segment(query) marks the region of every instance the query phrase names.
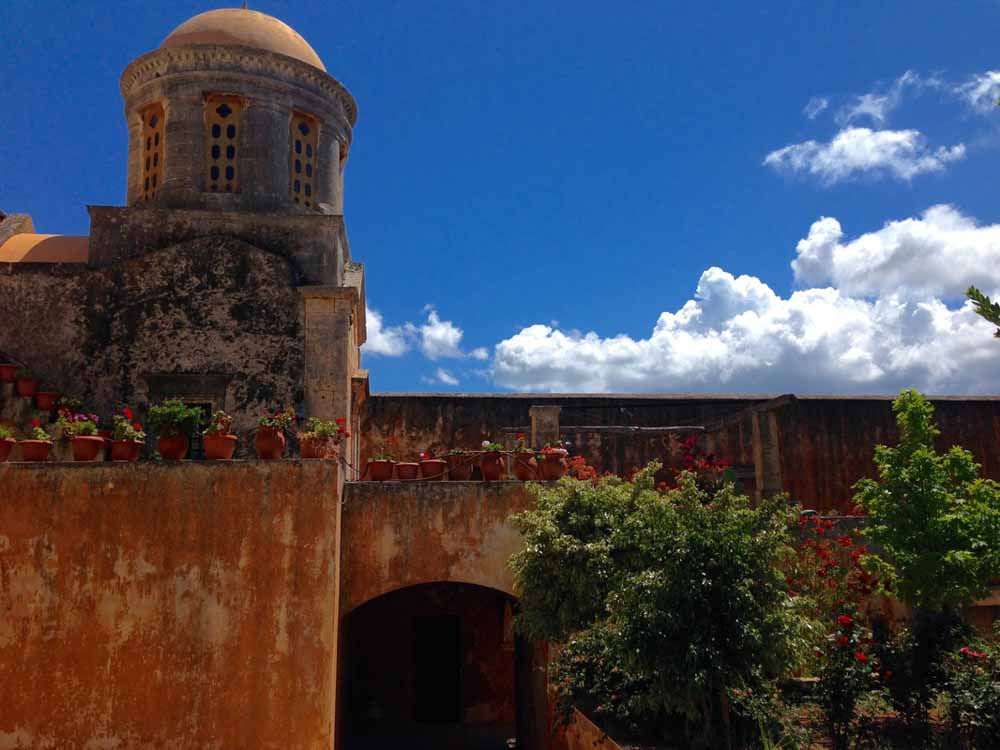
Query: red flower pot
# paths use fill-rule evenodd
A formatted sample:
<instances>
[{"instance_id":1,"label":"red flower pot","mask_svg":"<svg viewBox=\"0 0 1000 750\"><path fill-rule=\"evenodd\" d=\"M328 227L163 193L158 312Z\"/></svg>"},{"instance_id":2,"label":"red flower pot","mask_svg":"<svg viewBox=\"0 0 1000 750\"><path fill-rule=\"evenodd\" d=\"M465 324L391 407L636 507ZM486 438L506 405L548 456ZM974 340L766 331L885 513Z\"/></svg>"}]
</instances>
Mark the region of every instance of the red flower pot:
<instances>
[{"instance_id":1,"label":"red flower pot","mask_svg":"<svg viewBox=\"0 0 1000 750\"><path fill-rule=\"evenodd\" d=\"M16 379L16 373L19 368L17 364L5 363L0 365L0 381L7 382L14 382Z\"/></svg>"},{"instance_id":2,"label":"red flower pot","mask_svg":"<svg viewBox=\"0 0 1000 750\"><path fill-rule=\"evenodd\" d=\"M127 440L111 440L110 460L115 461L137 461L140 455L143 443L137 441Z\"/></svg>"},{"instance_id":3,"label":"red flower pot","mask_svg":"<svg viewBox=\"0 0 1000 750\"><path fill-rule=\"evenodd\" d=\"M13 449L17 442L14 438L4 438L0 440L0 463L7 461Z\"/></svg>"},{"instance_id":4,"label":"red flower pot","mask_svg":"<svg viewBox=\"0 0 1000 750\"><path fill-rule=\"evenodd\" d=\"M368 476L371 481L388 481L392 479L394 462L386 460L375 460L367 462Z\"/></svg>"},{"instance_id":5,"label":"red flower pot","mask_svg":"<svg viewBox=\"0 0 1000 750\"><path fill-rule=\"evenodd\" d=\"M21 450L22 460L28 462L37 462L46 461L48 457L53 444L51 441L39 440L32 440L23 440L19 442Z\"/></svg>"},{"instance_id":6,"label":"red flower pot","mask_svg":"<svg viewBox=\"0 0 1000 750\"><path fill-rule=\"evenodd\" d=\"M237 447L237 435L225 434L227 435L207 435L203 437L203 444L205 459L210 460L231 460Z\"/></svg>"},{"instance_id":7,"label":"red flower pot","mask_svg":"<svg viewBox=\"0 0 1000 750\"><path fill-rule=\"evenodd\" d=\"M448 479L454 481L467 481L471 479L474 463L472 456L465 454L449 454L445 459L448 470Z\"/></svg>"},{"instance_id":8,"label":"red flower pot","mask_svg":"<svg viewBox=\"0 0 1000 750\"><path fill-rule=\"evenodd\" d=\"M402 481L407 481L416 480L419 474L419 464L414 462L400 462L396 464L396 470L397 478Z\"/></svg>"},{"instance_id":9,"label":"red flower pot","mask_svg":"<svg viewBox=\"0 0 1000 750\"><path fill-rule=\"evenodd\" d=\"M447 464L445 460L437 459L425 459L420 462L420 470L422 478L429 481L438 481L443 479L447 471Z\"/></svg>"},{"instance_id":10,"label":"red flower pot","mask_svg":"<svg viewBox=\"0 0 1000 750\"><path fill-rule=\"evenodd\" d=\"M516 452L512 454L511 461L512 469L516 478L521 481L526 481L538 479L538 465L533 453L529 452Z\"/></svg>"},{"instance_id":11,"label":"red flower pot","mask_svg":"<svg viewBox=\"0 0 1000 750\"><path fill-rule=\"evenodd\" d=\"M168 460L182 460L187 454L189 446L189 437L185 434L177 434L175 435L160 436L157 441L157 449L163 459Z\"/></svg>"},{"instance_id":12,"label":"red flower pot","mask_svg":"<svg viewBox=\"0 0 1000 750\"><path fill-rule=\"evenodd\" d=\"M43 411L52 411L55 407L56 402L61 394L56 392L46 391L37 391L35 395L37 409Z\"/></svg>"},{"instance_id":13,"label":"red flower pot","mask_svg":"<svg viewBox=\"0 0 1000 750\"><path fill-rule=\"evenodd\" d=\"M82 462L93 461L103 449L105 445L105 438L98 436L90 436L80 435L71 437L71 447L73 460Z\"/></svg>"},{"instance_id":14,"label":"red flower pot","mask_svg":"<svg viewBox=\"0 0 1000 750\"><path fill-rule=\"evenodd\" d=\"M336 444L332 438L324 438L308 437L306 438L301 438L299 442L300 454L303 459L325 459L334 457L336 454Z\"/></svg>"},{"instance_id":15,"label":"red flower pot","mask_svg":"<svg viewBox=\"0 0 1000 750\"><path fill-rule=\"evenodd\" d=\"M480 458L480 470L484 481L498 481L504 479L506 472L506 468L503 455L500 452L493 451L483 453Z\"/></svg>"},{"instance_id":16,"label":"red flower pot","mask_svg":"<svg viewBox=\"0 0 1000 750\"><path fill-rule=\"evenodd\" d=\"M258 428L255 439L255 446L258 458L266 460L270 460L279 459L283 456L286 444L286 439L280 427L268 427L262 426Z\"/></svg>"},{"instance_id":17,"label":"red flower pot","mask_svg":"<svg viewBox=\"0 0 1000 750\"><path fill-rule=\"evenodd\" d=\"M16 388L19 396L26 398L34 396L38 389L41 381L37 378L18 378L16 382Z\"/></svg>"},{"instance_id":18,"label":"red flower pot","mask_svg":"<svg viewBox=\"0 0 1000 750\"><path fill-rule=\"evenodd\" d=\"M566 456L561 454L542 454L541 460L539 466L542 480L557 480L566 474L568 470L568 461Z\"/></svg>"}]
</instances>

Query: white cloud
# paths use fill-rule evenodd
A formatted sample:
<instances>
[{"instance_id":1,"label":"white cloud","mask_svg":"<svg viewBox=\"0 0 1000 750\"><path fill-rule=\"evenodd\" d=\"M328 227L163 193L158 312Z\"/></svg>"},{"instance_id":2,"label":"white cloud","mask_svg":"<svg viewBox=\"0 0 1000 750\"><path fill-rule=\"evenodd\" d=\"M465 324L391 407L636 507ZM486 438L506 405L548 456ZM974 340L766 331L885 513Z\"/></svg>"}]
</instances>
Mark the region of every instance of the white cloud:
<instances>
[{"instance_id":1,"label":"white cloud","mask_svg":"<svg viewBox=\"0 0 1000 750\"><path fill-rule=\"evenodd\" d=\"M1000 97L1000 71L991 70L973 76L964 83L955 85L953 89L970 107L981 113L988 113L997 111L997 102Z\"/></svg>"},{"instance_id":2,"label":"white cloud","mask_svg":"<svg viewBox=\"0 0 1000 750\"><path fill-rule=\"evenodd\" d=\"M948 148L943 147L933 150L929 148L923 135L918 130L872 130L868 128L854 127L840 131L828 144L811 140L781 148L768 154L763 163L777 170L808 174L817 177L826 184L833 184L860 175L887 176L908 181L921 173L941 171L951 162L965 158L965 146L961 144Z\"/></svg>"},{"instance_id":3,"label":"white cloud","mask_svg":"<svg viewBox=\"0 0 1000 750\"><path fill-rule=\"evenodd\" d=\"M441 384L451 386L455 386L459 384L459 379L446 369L441 368L437 368L432 378L425 376L421 378L422 382L429 384Z\"/></svg>"},{"instance_id":4,"label":"white cloud","mask_svg":"<svg viewBox=\"0 0 1000 750\"><path fill-rule=\"evenodd\" d=\"M821 113L829 107L829 100L824 97L812 97L807 103L803 109L803 113L809 120L813 120Z\"/></svg>"},{"instance_id":5,"label":"white cloud","mask_svg":"<svg viewBox=\"0 0 1000 750\"><path fill-rule=\"evenodd\" d=\"M887 122L889 114L900 106L908 89L918 90L930 85L938 85L936 78L925 79L913 71L908 70L887 87L879 87L871 92L851 98L850 102L839 109L835 117L838 124L845 127L857 121L867 118L873 123L880 126Z\"/></svg>"},{"instance_id":6,"label":"white cloud","mask_svg":"<svg viewBox=\"0 0 1000 750\"><path fill-rule=\"evenodd\" d=\"M985 289L1000 289L1000 225L978 226L975 220L949 205L937 205L926 210L921 217L889 222L880 229L845 242L841 225L836 219L825 217L813 223L807 237L798 242L796 259L792 263L796 281L808 285L833 284L844 294L870 296L896 293L912 298L933 296L948 298L960 298L971 283Z\"/></svg>"},{"instance_id":7,"label":"white cloud","mask_svg":"<svg viewBox=\"0 0 1000 750\"><path fill-rule=\"evenodd\" d=\"M463 331L450 321L441 319L434 307L427 307L428 315L426 323L420 326L418 330L421 350L425 356L432 360L443 358L460 358L465 356L460 347Z\"/></svg>"},{"instance_id":8,"label":"white cloud","mask_svg":"<svg viewBox=\"0 0 1000 750\"><path fill-rule=\"evenodd\" d=\"M403 326L391 327L384 326L382 315L372 308L366 307L367 336L366 341L362 348L363 353L390 356L402 356L409 348Z\"/></svg>"},{"instance_id":9,"label":"white cloud","mask_svg":"<svg viewBox=\"0 0 1000 750\"><path fill-rule=\"evenodd\" d=\"M488 360L490 356L489 351L486 347L478 347L469 352L469 356L474 359L482 361Z\"/></svg>"}]
</instances>

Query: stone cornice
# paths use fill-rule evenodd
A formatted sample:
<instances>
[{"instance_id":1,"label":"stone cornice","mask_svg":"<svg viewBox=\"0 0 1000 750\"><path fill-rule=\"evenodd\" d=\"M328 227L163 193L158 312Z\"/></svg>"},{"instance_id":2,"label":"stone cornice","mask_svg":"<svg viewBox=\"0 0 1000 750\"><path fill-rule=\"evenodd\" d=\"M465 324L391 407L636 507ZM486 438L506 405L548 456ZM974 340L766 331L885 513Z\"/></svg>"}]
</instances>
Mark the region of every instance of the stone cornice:
<instances>
[{"instance_id":1,"label":"stone cornice","mask_svg":"<svg viewBox=\"0 0 1000 750\"><path fill-rule=\"evenodd\" d=\"M236 45L187 45L158 49L141 56L130 63L123 72L120 82L121 95L127 100L136 89L149 81L179 73L207 71L237 72L267 77L298 85L306 89L339 100L352 127L357 121L357 105L352 95L341 83L327 73L294 58L268 51Z\"/></svg>"}]
</instances>

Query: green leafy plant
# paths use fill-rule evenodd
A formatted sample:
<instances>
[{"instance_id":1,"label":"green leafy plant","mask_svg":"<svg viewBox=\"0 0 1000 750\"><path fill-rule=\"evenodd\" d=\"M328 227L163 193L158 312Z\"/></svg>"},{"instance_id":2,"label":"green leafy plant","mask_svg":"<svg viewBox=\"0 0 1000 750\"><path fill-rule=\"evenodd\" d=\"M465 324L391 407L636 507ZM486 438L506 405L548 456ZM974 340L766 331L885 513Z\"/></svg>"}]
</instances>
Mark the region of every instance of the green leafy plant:
<instances>
[{"instance_id":1,"label":"green leafy plant","mask_svg":"<svg viewBox=\"0 0 1000 750\"><path fill-rule=\"evenodd\" d=\"M482 451L485 452L504 452L505 449L502 443L494 442L488 440L484 440L481 445Z\"/></svg>"},{"instance_id":2,"label":"green leafy plant","mask_svg":"<svg viewBox=\"0 0 1000 750\"><path fill-rule=\"evenodd\" d=\"M52 438L47 429L41 423L37 418L31 421L30 426L31 439L41 441L52 442Z\"/></svg>"},{"instance_id":3,"label":"green leafy plant","mask_svg":"<svg viewBox=\"0 0 1000 750\"><path fill-rule=\"evenodd\" d=\"M4 425L0 425L0 440L7 440L13 438L13 431Z\"/></svg>"},{"instance_id":4,"label":"green leafy plant","mask_svg":"<svg viewBox=\"0 0 1000 750\"><path fill-rule=\"evenodd\" d=\"M708 492L690 472L681 475L678 489L663 494L654 488L659 463L652 463L630 482L610 477L592 482L567 481L529 489L537 496L537 506L512 518L525 539L525 548L510 560L521 605L516 626L529 637L570 644L556 656L557 699L564 710L585 694L596 715L630 721L662 740L678 726L690 747L744 747L756 742L760 716L747 709L799 660L800 626L777 563L790 554L791 526L797 514L783 497L768 498L755 508L730 483ZM620 694L621 685L628 685L631 695Z\"/></svg>"},{"instance_id":5,"label":"green leafy plant","mask_svg":"<svg viewBox=\"0 0 1000 750\"><path fill-rule=\"evenodd\" d=\"M995 302L975 287L971 285L966 292L967 297L972 301L976 312L987 321L998 327L994 334L995 337L1000 338L1000 303Z\"/></svg>"},{"instance_id":6,"label":"green leafy plant","mask_svg":"<svg viewBox=\"0 0 1000 750\"><path fill-rule=\"evenodd\" d=\"M189 406L177 399L170 399L150 408L148 416L148 422L151 428L161 437L167 437L179 435L191 435L198 427L202 418L202 410L197 407Z\"/></svg>"},{"instance_id":7,"label":"green leafy plant","mask_svg":"<svg viewBox=\"0 0 1000 750\"><path fill-rule=\"evenodd\" d=\"M66 437L91 436L97 435L100 418L95 414L76 413L60 412L57 423L62 430L62 434Z\"/></svg>"},{"instance_id":8,"label":"green leafy plant","mask_svg":"<svg viewBox=\"0 0 1000 750\"><path fill-rule=\"evenodd\" d=\"M395 461L393 451L397 445L396 439L389 437L384 443L374 454L372 460L379 461Z\"/></svg>"},{"instance_id":9,"label":"green leafy plant","mask_svg":"<svg viewBox=\"0 0 1000 750\"><path fill-rule=\"evenodd\" d=\"M111 439L117 441L123 441L144 442L146 435L140 423L136 421L134 413L129 406L125 406L120 414L113 415L112 420L112 432Z\"/></svg>"},{"instance_id":10,"label":"green leafy plant","mask_svg":"<svg viewBox=\"0 0 1000 750\"><path fill-rule=\"evenodd\" d=\"M515 437L515 443L513 447L513 451L519 453L535 453L526 443L526 437L524 433L517 433Z\"/></svg>"},{"instance_id":11,"label":"green leafy plant","mask_svg":"<svg viewBox=\"0 0 1000 750\"><path fill-rule=\"evenodd\" d=\"M40 375L39 375L34 371L27 367L23 367L18 369L15 377L18 379L40 379Z\"/></svg>"},{"instance_id":12,"label":"green leafy plant","mask_svg":"<svg viewBox=\"0 0 1000 750\"><path fill-rule=\"evenodd\" d=\"M287 407L281 411L260 416L258 420L259 426L269 428L277 428L283 430L287 429L295 420L295 412L291 407Z\"/></svg>"},{"instance_id":13,"label":"green leafy plant","mask_svg":"<svg viewBox=\"0 0 1000 750\"><path fill-rule=\"evenodd\" d=\"M221 410L216 410L212 415L209 424L202 434L211 437L230 435L234 418Z\"/></svg>"},{"instance_id":14,"label":"green leafy plant","mask_svg":"<svg viewBox=\"0 0 1000 750\"><path fill-rule=\"evenodd\" d=\"M953 733L958 736L961 746L971 748L1000 748L1000 650L995 642L985 640L971 646L964 646L948 656L948 683L945 692L945 708Z\"/></svg>"},{"instance_id":15,"label":"green leafy plant","mask_svg":"<svg viewBox=\"0 0 1000 750\"><path fill-rule=\"evenodd\" d=\"M331 439L339 443L343 438L351 436L346 429L346 418L338 418L332 421L325 421L315 417L311 417L306 423L305 430L299 432L298 437L300 440L305 438L320 439Z\"/></svg>"}]
</instances>

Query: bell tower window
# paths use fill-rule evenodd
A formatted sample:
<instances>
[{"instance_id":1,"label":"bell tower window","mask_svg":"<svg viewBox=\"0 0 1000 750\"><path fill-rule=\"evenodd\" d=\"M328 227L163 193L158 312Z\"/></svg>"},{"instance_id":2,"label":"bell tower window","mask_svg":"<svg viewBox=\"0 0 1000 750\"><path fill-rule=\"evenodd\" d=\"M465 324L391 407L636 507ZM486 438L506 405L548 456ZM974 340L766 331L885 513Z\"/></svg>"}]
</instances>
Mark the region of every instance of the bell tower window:
<instances>
[{"instance_id":1,"label":"bell tower window","mask_svg":"<svg viewBox=\"0 0 1000 750\"><path fill-rule=\"evenodd\" d=\"M319 126L317 120L309 115L299 112L294 112L291 120L289 190L294 203L308 207L314 206L316 198L314 189L318 155L317 151Z\"/></svg>"},{"instance_id":2,"label":"bell tower window","mask_svg":"<svg viewBox=\"0 0 1000 750\"><path fill-rule=\"evenodd\" d=\"M144 202L155 198L158 188L162 181L163 169L163 145L165 113L161 103L152 103L141 110L142 125L141 134L141 157L142 164L140 197Z\"/></svg>"},{"instance_id":3,"label":"bell tower window","mask_svg":"<svg viewBox=\"0 0 1000 750\"><path fill-rule=\"evenodd\" d=\"M209 94L205 101L206 148L205 161L205 181L206 191L231 193L240 191L238 160L241 119L245 103L240 97L228 95Z\"/></svg>"}]
</instances>

